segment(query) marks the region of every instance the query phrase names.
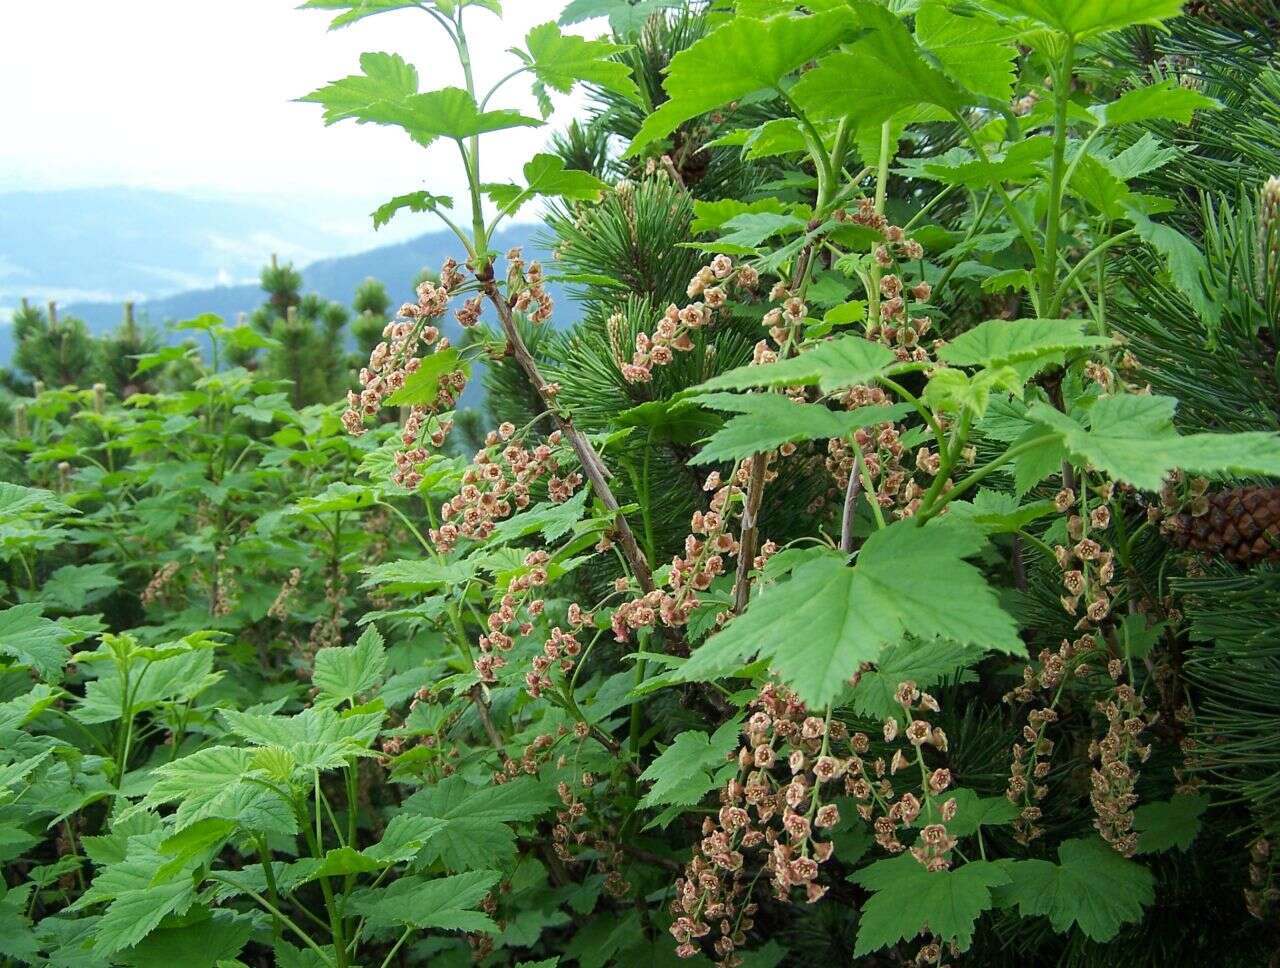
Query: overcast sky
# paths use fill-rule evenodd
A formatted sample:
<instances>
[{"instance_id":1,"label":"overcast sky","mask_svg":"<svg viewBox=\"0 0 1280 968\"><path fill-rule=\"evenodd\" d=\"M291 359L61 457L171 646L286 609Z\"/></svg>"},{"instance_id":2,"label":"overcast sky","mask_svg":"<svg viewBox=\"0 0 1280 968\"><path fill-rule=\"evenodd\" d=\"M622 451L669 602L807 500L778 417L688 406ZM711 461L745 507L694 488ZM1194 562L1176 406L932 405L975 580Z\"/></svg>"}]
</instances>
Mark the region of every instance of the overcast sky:
<instances>
[{"instance_id":1,"label":"overcast sky","mask_svg":"<svg viewBox=\"0 0 1280 968\"><path fill-rule=\"evenodd\" d=\"M415 9L380 15L331 33L325 11L297 10L295 0L39 0L6 10L6 40L0 63L0 190L111 185L308 197L319 210L352 211L361 203L422 188L456 197L463 191L451 142L423 152L399 130L345 122L325 128L319 106L292 101L329 81L358 71L358 55L365 50L398 52L418 67L422 89L461 82L450 42L428 15ZM563 0L508 0L503 20L477 8L467 14L479 85L496 80L516 62L507 52L533 25L557 18ZM511 180L520 162L544 145L551 131L517 129L490 136L484 180ZM536 113L526 86L515 81L495 104Z\"/></svg>"}]
</instances>

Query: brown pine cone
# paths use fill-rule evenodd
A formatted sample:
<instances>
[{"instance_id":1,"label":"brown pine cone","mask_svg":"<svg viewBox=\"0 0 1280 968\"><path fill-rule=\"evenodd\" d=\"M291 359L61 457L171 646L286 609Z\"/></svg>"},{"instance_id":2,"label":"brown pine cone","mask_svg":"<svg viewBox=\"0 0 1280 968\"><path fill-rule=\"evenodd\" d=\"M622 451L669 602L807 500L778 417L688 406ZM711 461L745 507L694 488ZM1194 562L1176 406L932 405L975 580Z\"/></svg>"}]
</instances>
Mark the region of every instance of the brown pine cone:
<instances>
[{"instance_id":1,"label":"brown pine cone","mask_svg":"<svg viewBox=\"0 0 1280 968\"><path fill-rule=\"evenodd\" d=\"M1250 486L1211 492L1204 496L1202 505L1172 516L1168 521L1169 539L1178 547L1220 556L1239 564L1252 564L1263 561L1280 561L1280 487Z\"/></svg>"}]
</instances>

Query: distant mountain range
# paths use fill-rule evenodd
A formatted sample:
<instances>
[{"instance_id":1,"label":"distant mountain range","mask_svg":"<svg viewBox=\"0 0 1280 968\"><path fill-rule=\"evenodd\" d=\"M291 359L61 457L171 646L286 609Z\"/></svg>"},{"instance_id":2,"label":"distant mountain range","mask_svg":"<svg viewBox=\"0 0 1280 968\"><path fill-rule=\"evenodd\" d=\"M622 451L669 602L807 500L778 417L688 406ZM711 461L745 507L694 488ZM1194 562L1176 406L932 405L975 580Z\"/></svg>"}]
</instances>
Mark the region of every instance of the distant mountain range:
<instances>
[{"instance_id":1,"label":"distant mountain range","mask_svg":"<svg viewBox=\"0 0 1280 968\"><path fill-rule=\"evenodd\" d=\"M26 296L39 305L57 299L60 313L84 319L92 331L102 333L120 324L124 300L133 300L138 321L157 326L211 312L230 322L260 305L264 298L256 278L273 253L300 268L304 290L349 306L356 286L371 276L385 283L395 305L413 297L412 282L423 268L437 269L445 257L462 255L457 240L445 230L353 253L352 244L368 238L354 215L350 232L335 231L262 204L122 188L0 193L0 321ZM515 224L493 239L499 252L520 244L532 258L546 257L530 242L536 226ZM0 322L0 366L8 363L13 348L8 323ZM558 325L573 321L573 306L563 293L556 293Z\"/></svg>"},{"instance_id":2,"label":"distant mountain range","mask_svg":"<svg viewBox=\"0 0 1280 968\"><path fill-rule=\"evenodd\" d=\"M306 205L171 193L142 189L109 187L0 193L0 309L12 309L23 296L67 304L76 302L137 300L220 284L235 284L253 279L272 251L300 264L369 247L368 221L336 226L318 217L307 217Z\"/></svg>"},{"instance_id":3,"label":"distant mountain range","mask_svg":"<svg viewBox=\"0 0 1280 968\"><path fill-rule=\"evenodd\" d=\"M319 260L301 267L304 292L312 292L349 306L356 287L367 278L377 278L386 285L394 307L413 297L412 283L423 268L438 269L444 258L461 256L461 247L453 235L446 231L425 234L404 242L349 255ZM203 313L214 313L229 322L261 305L265 297L257 282L186 291L137 303L134 308L139 320L156 325L188 319ZM60 311L84 319L92 331L99 332L113 328L123 318L121 301L74 302L60 307ZM529 244L533 226L515 226L497 236L493 245L502 252L511 246L524 245L537 258Z\"/></svg>"}]
</instances>

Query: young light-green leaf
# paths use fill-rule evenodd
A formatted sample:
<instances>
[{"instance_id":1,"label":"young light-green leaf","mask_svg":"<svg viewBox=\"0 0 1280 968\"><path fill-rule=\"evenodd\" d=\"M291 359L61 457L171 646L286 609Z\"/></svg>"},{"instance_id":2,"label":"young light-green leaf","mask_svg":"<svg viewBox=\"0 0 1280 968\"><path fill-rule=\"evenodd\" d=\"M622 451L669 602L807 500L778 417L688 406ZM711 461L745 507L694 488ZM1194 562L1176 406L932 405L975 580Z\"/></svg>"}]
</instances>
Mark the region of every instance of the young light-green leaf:
<instances>
[{"instance_id":1,"label":"young light-green leaf","mask_svg":"<svg viewBox=\"0 0 1280 968\"><path fill-rule=\"evenodd\" d=\"M889 348L856 336L848 335L819 343L796 356L757 366L752 365L736 368L713 378L685 393L698 393L715 390L736 390L763 387L817 385L824 393L872 382L897 362L897 357Z\"/></svg>"}]
</instances>

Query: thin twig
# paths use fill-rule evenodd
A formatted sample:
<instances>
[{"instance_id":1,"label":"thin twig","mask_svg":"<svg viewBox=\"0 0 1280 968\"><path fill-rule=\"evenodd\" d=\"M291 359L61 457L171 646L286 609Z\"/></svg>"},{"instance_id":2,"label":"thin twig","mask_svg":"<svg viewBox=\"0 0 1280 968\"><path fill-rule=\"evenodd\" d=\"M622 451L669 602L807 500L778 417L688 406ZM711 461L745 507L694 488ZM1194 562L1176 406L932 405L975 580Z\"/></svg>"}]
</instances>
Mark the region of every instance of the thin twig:
<instances>
[{"instance_id":1,"label":"thin twig","mask_svg":"<svg viewBox=\"0 0 1280 968\"><path fill-rule=\"evenodd\" d=\"M486 296L495 307L511 352L520 368L539 394L544 406L572 447L596 495L614 517L613 527L619 544L642 590L646 593L655 590L651 569L608 483L611 474L586 436L574 426L571 420L559 414L554 405L554 391L548 393L548 385L516 326L509 306L497 289L490 265L481 278Z\"/></svg>"},{"instance_id":2,"label":"thin twig","mask_svg":"<svg viewBox=\"0 0 1280 968\"><path fill-rule=\"evenodd\" d=\"M851 554L853 549L855 512L857 500L861 490L861 477L860 473L861 453L855 440L854 445L854 460L852 465L846 490L842 516L840 548L845 555Z\"/></svg>"},{"instance_id":3,"label":"thin twig","mask_svg":"<svg viewBox=\"0 0 1280 968\"><path fill-rule=\"evenodd\" d=\"M470 696L475 706L485 732L489 740L504 763L508 759L502 738L493 721L490 708L484 693L484 688L481 683L477 683L470 689Z\"/></svg>"}]
</instances>

